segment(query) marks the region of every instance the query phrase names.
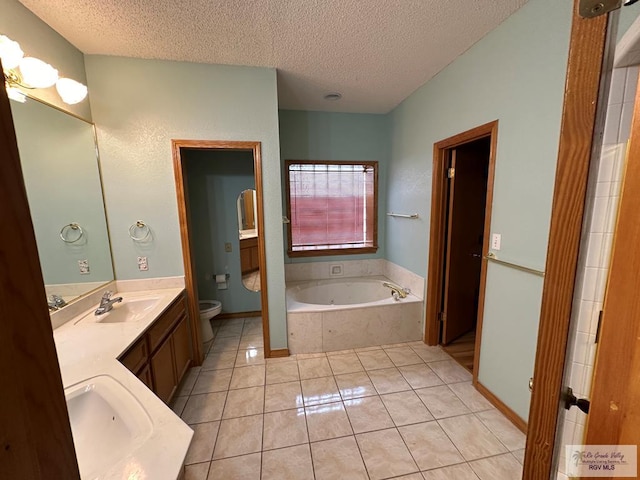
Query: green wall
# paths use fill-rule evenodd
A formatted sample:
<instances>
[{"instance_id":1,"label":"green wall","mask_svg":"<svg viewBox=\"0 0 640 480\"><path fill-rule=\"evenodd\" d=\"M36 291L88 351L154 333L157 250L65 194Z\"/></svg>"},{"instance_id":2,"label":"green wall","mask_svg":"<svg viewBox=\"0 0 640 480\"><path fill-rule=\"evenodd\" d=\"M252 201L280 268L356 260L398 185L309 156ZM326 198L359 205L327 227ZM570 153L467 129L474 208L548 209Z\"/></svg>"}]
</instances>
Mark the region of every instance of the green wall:
<instances>
[{"instance_id":1,"label":"green wall","mask_svg":"<svg viewBox=\"0 0 640 480\"><path fill-rule=\"evenodd\" d=\"M571 0L530 0L527 4L407 99L391 113L392 152L387 189L388 209L395 211L418 211L420 221L402 222L389 219L386 226L386 245L387 259L425 277L427 272L433 147L436 142L490 121L499 120L497 153L491 231L502 234L502 249L498 254L499 258L543 270L545 264L567 60L572 8ZM529 403L528 378L532 376L541 296L542 278L490 264L488 271L479 380L525 420L528 416Z\"/></svg>"},{"instance_id":2,"label":"green wall","mask_svg":"<svg viewBox=\"0 0 640 480\"><path fill-rule=\"evenodd\" d=\"M222 302L224 312L232 313L261 310L260 293L247 290L243 285L240 264L237 204L237 199L242 190L255 188L253 157L252 152L190 150L185 152L187 172L191 230L195 259L196 276L199 299L216 299ZM227 290L219 290L216 286L214 278L215 274L228 272L230 276ZM225 252L225 243L231 243L232 252Z\"/></svg>"},{"instance_id":3,"label":"green wall","mask_svg":"<svg viewBox=\"0 0 640 480\"><path fill-rule=\"evenodd\" d=\"M211 65L102 56L87 56L85 60L92 96L92 107L100 148L105 197L116 277L120 280L182 275L183 267L171 146L171 139L228 140L261 141L263 190L266 199L264 235L266 247L271 348L286 348L286 316L284 296L284 263L282 245L282 214L276 83L276 73L274 69ZM152 229L154 241L144 248L133 243L127 233L129 226L138 219L145 221ZM148 258L149 270L145 272L137 271L136 256L145 254Z\"/></svg>"},{"instance_id":4,"label":"green wall","mask_svg":"<svg viewBox=\"0 0 640 480\"><path fill-rule=\"evenodd\" d=\"M378 161L378 251L374 254L289 258L286 253L287 246L286 229L283 227L285 259L288 263L318 261L342 261L385 257L386 182L390 152L390 138L389 119L387 115L338 113L307 111L280 110L279 114L282 172L285 160L363 160ZM283 212L286 211L285 194L283 185Z\"/></svg>"}]
</instances>

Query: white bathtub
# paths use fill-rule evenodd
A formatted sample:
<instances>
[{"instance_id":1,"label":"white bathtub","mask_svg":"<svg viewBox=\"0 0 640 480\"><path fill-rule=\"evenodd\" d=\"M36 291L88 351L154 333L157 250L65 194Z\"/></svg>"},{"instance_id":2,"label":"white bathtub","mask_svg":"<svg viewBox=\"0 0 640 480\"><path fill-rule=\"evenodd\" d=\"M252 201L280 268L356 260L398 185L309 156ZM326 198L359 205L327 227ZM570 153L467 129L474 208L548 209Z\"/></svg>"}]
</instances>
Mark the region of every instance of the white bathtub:
<instances>
[{"instance_id":1,"label":"white bathtub","mask_svg":"<svg viewBox=\"0 0 640 480\"><path fill-rule=\"evenodd\" d=\"M286 290L288 337L289 349L291 353L310 353L340 350L420 340L422 339L422 300L413 294L397 301L391 296L391 290L382 284L389 279L383 277L360 277L297 282L289 284Z\"/></svg>"}]
</instances>

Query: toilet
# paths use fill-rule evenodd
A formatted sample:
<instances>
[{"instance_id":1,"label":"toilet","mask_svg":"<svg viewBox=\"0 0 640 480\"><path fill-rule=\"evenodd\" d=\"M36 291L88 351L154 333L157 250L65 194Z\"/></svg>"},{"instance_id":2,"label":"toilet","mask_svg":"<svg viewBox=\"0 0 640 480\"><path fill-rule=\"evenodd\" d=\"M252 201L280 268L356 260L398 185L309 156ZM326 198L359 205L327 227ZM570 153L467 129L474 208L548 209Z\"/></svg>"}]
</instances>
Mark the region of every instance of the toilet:
<instances>
[{"instance_id":1,"label":"toilet","mask_svg":"<svg viewBox=\"0 0 640 480\"><path fill-rule=\"evenodd\" d=\"M201 324L202 342L207 342L213 338L213 333L210 320L220 313L222 308L221 302L216 300L201 300L199 303L199 308Z\"/></svg>"}]
</instances>

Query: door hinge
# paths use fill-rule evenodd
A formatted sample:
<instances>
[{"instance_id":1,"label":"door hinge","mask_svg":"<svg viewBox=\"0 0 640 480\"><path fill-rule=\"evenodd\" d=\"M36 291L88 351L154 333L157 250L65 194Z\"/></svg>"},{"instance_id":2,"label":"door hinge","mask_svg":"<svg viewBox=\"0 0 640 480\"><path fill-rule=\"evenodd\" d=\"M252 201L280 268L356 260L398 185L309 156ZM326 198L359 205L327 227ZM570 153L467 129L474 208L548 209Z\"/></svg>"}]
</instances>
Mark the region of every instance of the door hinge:
<instances>
[{"instance_id":1,"label":"door hinge","mask_svg":"<svg viewBox=\"0 0 640 480\"><path fill-rule=\"evenodd\" d=\"M579 14L584 18L593 18L618 9L620 9L624 2L625 5L633 3L628 0L625 1L621 0L580 0L579 5Z\"/></svg>"},{"instance_id":2,"label":"door hinge","mask_svg":"<svg viewBox=\"0 0 640 480\"><path fill-rule=\"evenodd\" d=\"M439 312L438 314L438 318L440 322L444 322L446 317L446 314L443 312Z\"/></svg>"},{"instance_id":3,"label":"door hinge","mask_svg":"<svg viewBox=\"0 0 640 480\"><path fill-rule=\"evenodd\" d=\"M450 167L448 170L448 177L449 179L453 179L455 175L455 169L454 167Z\"/></svg>"}]
</instances>

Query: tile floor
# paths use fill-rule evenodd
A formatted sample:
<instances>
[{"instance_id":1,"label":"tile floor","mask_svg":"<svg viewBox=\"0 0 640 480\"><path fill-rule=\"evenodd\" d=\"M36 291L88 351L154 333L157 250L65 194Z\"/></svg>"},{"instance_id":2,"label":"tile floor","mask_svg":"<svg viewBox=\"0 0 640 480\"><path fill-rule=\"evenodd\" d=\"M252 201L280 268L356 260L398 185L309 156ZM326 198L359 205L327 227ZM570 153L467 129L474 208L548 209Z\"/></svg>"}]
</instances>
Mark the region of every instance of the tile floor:
<instances>
[{"instance_id":1,"label":"tile floor","mask_svg":"<svg viewBox=\"0 0 640 480\"><path fill-rule=\"evenodd\" d=\"M515 480L521 478L525 436L471 386L471 375L438 347L430 347L418 342L329 353L300 355L277 359L264 359L261 320L256 318L213 321L215 335L202 366L190 369L171 407L194 429L195 434L186 458L186 480L325 479L492 480Z\"/></svg>"}]
</instances>

